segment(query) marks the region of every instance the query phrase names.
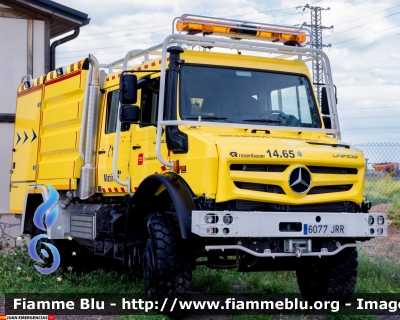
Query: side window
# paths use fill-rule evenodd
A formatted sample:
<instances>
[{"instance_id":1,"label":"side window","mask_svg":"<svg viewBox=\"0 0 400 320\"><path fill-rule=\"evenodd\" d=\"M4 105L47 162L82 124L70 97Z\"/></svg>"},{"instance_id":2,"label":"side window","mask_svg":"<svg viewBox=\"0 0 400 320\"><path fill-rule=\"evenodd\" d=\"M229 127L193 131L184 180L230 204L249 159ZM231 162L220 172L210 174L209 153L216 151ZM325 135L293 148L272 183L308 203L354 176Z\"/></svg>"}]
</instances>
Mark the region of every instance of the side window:
<instances>
[{"instance_id":1,"label":"side window","mask_svg":"<svg viewBox=\"0 0 400 320\"><path fill-rule=\"evenodd\" d=\"M106 113L105 132L107 134L111 133L115 133L116 131L117 120L119 103L119 90L114 90L107 93ZM130 127L125 124L121 124L121 131L128 131Z\"/></svg>"},{"instance_id":2,"label":"side window","mask_svg":"<svg viewBox=\"0 0 400 320\"><path fill-rule=\"evenodd\" d=\"M151 125L155 125L157 120L158 100L159 94L153 89L146 86L142 88L141 92L140 111L141 109L140 119L140 123L141 121L140 127L145 127Z\"/></svg>"},{"instance_id":3,"label":"side window","mask_svg":"<svg viewBox=\"0 0 400 320\"><path fill-rule=\"evenodd\" d=\"M309 108L310 102L309 100L308 102L306 88L303 84L302 86L297 86L285 88L277 90L271 92L271 102L273 110L279 110L284 112L287 114L295 116L303 125L307 126L311 126L312 122L312 117L310 107Z\"/></svg>"}]
</instances>

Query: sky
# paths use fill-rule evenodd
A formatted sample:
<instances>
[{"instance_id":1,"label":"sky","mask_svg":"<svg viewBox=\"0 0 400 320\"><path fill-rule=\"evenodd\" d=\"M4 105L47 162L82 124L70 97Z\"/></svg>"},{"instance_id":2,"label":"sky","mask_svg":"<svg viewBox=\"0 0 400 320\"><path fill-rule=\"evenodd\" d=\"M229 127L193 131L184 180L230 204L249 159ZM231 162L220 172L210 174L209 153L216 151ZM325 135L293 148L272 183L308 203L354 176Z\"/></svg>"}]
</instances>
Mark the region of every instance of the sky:
<instances>
[{"instance_id":1,"label":"sky","mask_svg":"<svg viewBox=\"0 0 400 320\"><path fill-rule=\"evenodd\" d=\"M205 0L199 1L177 0L172 1L158 0L98 0L94 1L68 0L58 0L57 2L88 14L91 19L90 24L82 28L79 37L57 48L57 68L82 59L91 53L102 63L106 64L122 58L131 49L144 49L162 42L171 32L173 19L186 13L275 24L293 25L311 22L311 14L308 9L296 8L307 4L327 9L322 11L322 25L334 28L323 31L323 44L332 46L324 48L330 59L334 82L338 92L338 111L343 140L353 144L376 143L400 143L400 3L396 0L309 0L287 0L283 1L269 0Z\"/></svg>"}]
</instances>

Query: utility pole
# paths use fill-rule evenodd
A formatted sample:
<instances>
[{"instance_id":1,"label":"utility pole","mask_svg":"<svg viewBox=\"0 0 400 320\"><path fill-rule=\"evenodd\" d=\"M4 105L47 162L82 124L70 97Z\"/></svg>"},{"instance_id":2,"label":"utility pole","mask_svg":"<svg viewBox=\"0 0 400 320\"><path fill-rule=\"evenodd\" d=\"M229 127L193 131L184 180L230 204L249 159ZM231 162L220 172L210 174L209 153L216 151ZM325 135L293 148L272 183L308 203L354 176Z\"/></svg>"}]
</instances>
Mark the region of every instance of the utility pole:
<instances>
[{"instance_id":1,"label":"utility pole","mask_svg":"<svg viewBox=\"0 0 400 320\"><path fill-rule=\"evenodd\" d=\"M322 26L321 13L322 10L330 10L330 8L323 8L306 4L303 8L303 12L305 9L309 9L311 13L311 24L303 23L303 26L310 27L311 29L311 48L321 50L325 47L330 47L331 44L325 46L322 42L322 29L333 29L333 26L328 27ZM318 60L312 60L313 81L319 103L321 104L321 91L323 84L323 69L322 62L319 58ZM302 8L301 6L296 9Z\"/></svg>"}]
</instances>

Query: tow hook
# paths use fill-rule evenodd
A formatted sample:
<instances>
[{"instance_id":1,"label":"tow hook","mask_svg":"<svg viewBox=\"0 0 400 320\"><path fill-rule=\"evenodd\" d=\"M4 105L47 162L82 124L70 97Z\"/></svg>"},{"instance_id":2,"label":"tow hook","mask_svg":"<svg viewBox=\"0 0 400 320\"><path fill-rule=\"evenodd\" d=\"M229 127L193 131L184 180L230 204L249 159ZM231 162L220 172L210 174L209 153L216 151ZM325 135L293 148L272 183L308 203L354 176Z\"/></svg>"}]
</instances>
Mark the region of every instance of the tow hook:
<instances>
[{"instance_id":1,"label":"tow hook","mask_svg":"<svg viewBox=\"0 0 400 320\"><path fill-rule=\"evenodd\" d=\"M302 251L298 246L295 251L296 255L296 258L300 258L302 253Z\"/></svg>"}]
</instances>

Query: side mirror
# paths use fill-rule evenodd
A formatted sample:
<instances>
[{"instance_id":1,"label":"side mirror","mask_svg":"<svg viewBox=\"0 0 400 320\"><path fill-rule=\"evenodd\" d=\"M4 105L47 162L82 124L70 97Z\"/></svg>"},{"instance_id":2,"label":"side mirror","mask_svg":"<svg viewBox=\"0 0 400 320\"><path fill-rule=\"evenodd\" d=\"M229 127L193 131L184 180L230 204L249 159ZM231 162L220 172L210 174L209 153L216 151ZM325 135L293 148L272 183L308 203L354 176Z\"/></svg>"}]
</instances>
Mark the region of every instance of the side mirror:
<instances>
[{"instance_id":1,"label":"side mirror","mask_svg":"<svg viewBox=\"0 0 400 320\"><path fill-rule=\"evenodd\" d=\"M136 123L139 121L140 117L140 111L138 106L124 105L122 106L121 106L119 114L120 121L123 123Z\"/></svg>"},{"instance_id":2,"label":"side mirror","mask_svg":"<svg viewBox=\"0 0 400 320\"><path fill-rule=\"evenodd\" d=\"M329 106L328 102L327 95L326 87L323 87L321 93L321 111L323 115L328 115L330 114L329 110Z\"/></svg>"},{"instance_id":3,"label":"side mirror","mask_svg":"<svg viewBox=\"0 0 400 320\"><path fill-rule=\"evenodd\" d=\"M120 98L121 102L121 105L130 104L135 104L137 101L137 76L134 74L124 74L121 76L120 85L120 90L121 94Z\"/></svg>"},{"instance_id":4,"label":"side mirror","mask_svg":"<svg viewBox=\"0 0 400 320\"><path fill-rule=\"evenodd\" d=\"M330 115L329 109L329 107L327 97L326 87L323 87L321 93L321 110L322 114ZM338 101L337 98L337 89L335 85L334 84L335 95L336 105Z\"/></svg>"},{"instance_id":5,"label":"side mirror","mask_svg":"<svg viewBox=\"0 0 400 320\"><path fill-rule=\"evenodd\" d=\"M324 124L325 129L332 129L331 120L330 116L328 115L322 115L322 117Z\"/></svg>"}]
</instances>

